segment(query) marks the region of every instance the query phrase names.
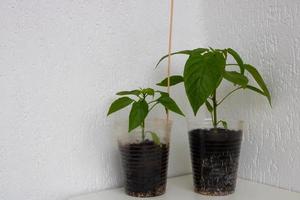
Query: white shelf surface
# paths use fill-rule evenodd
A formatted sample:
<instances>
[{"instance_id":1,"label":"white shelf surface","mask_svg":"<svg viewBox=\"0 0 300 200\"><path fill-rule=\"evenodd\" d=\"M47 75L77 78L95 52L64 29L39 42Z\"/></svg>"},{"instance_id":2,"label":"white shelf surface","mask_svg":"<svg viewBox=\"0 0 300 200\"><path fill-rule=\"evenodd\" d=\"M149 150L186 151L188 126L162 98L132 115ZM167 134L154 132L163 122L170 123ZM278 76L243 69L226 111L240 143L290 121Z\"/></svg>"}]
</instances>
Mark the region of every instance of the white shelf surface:
<instances>
[{"instance_id":1,"label":"white shelf surface","mask_svg":"<svg viewBox=\"0 0 300 200\"><path fill-rule=\"evenodd\" d=\"M192 175L186 175L186 176L182 176L168 179L167 191L164 195L156 197L148 198L138 198L127 196L124 192L124 188L119 188L110 190L106 190L102 191L79 196L68 199L71 200L134 200L138 199L169 200L232 200L300 200L300 193L291 192L289 191L266 185L260 184L246 180L238 179L236 191L234 194L222 197L218 197L204 196L193 192Z\"/></svg>"}]
</instances>

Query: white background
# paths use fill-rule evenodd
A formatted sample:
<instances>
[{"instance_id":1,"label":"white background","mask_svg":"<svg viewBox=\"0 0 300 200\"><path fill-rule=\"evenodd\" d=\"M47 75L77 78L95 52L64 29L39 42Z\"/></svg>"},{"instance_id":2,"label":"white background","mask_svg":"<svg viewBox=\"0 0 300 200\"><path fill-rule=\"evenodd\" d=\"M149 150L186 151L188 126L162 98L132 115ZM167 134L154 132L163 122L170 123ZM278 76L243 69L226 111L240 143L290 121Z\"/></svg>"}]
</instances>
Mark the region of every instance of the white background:
<instances>
[{"instance_id":1,"label":"white background","mask_svg":"<svg viewBox=\"0 0 300 200\"><path fill-rule=\"evenodd\" d=\"M74 195L121 185L122 179L115 135L113 131L115 117L106 118L107 109L116 91L151 86L162 79L166 72L164 63L158 70L154 71L154 66L159 57L167 52L168 1L154 0L149 1L101 0L38 0L1 0L0 5L0 171L0 199L7 200L21 199L28 200L61 200ZM300 2L296 0L285 1L269 0L236 1L232 0L190 1L182 1L176 0L175 5L173 50L177 50L208 46L221 48L230 47L237 49L246 61L257 66L269 86L273 99L273 108L269 107L265 99L250 92L242 92L230 98L222 108L222 115L229 118L245 120L245 134L240 167L240 176L284 188L300 191L300 98L299 94L300 86ZM172 115L174 121L169 172L172 176L191 172L190 165L185 120ZM173 95L186 112L191 112L180 86L172 89ZM172 73L181 73L184 58L174 57ZM225 85L219 95L230 89L230 85ZM127 116L124 111L120 116Z\"/></svg>"}]
</instances>

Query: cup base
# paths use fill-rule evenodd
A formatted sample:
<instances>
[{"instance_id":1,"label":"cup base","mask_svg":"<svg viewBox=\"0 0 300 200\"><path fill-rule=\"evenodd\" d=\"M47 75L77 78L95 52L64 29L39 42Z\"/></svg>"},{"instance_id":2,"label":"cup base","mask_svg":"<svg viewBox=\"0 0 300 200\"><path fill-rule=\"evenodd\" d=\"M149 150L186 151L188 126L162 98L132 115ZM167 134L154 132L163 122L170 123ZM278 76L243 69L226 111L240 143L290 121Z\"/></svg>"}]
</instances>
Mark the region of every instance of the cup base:
<instances>
[{"instance_id":1,"label":"cup base","mask_svg":"<svg viewBox=\"0 0 300 200\"><path fill-rule=\"evenodd\" d=\"M194 192L197 193L202 194L200 195L213 196L225 196L230 195L234 193L234 191L207 191L200 188L194 188Z\"/></svg>"},{"instance_id":2,"label":"cup base","mask_svg":"<svg viewBox=\"0 0 300 200\"><path fill-rule=\"evenodd\" d=\"M166 186L164 185L162 186L160 186L153 191L145 192L136 192L126 191L126 194L130 196L142 198L153 197L160 196L164 194L165 194L165 190Z\"/></svg>"}]
</instances>

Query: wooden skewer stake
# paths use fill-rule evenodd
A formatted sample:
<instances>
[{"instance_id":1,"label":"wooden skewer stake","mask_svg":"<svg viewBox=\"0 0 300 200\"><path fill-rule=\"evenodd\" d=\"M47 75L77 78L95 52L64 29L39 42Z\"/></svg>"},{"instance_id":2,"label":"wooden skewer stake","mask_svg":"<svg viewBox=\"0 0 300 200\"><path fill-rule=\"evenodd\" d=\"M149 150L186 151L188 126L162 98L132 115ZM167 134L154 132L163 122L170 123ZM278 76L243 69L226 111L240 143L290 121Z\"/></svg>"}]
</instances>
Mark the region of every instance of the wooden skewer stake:
<instances>
[{"instance_id":1,"label":"wooden skewer stake","mask_svg":"<svg viewBox=\"0 0 300 200\"><path fill-rule=\"evenodd\" d=\"M169 95L170 93L170 76L171 60L172 42L172 36L173 26L173 22L174 4L174 0L170 0L170 9L169 24L169 28L168 45L168 51L167 68L167 91ZM169 121L169 112L167 109L167 121Z\"/></svg>"}]
</instances>

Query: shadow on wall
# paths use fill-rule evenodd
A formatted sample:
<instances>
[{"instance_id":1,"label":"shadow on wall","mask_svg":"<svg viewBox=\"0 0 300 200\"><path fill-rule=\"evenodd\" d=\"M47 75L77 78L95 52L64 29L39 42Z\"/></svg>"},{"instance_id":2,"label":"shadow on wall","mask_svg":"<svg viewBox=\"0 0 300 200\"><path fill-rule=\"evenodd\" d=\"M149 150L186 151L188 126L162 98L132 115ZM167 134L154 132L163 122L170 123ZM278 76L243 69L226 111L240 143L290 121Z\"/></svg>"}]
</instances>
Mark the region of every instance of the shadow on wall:
<instances>
[{"instance_id":1,"label":"shadow on wall","mask_svg":"<svg viewBox=\"0 0 300 200\"><path fill-rule=\"evenodd\" d=\"M242 150L239 176L246 178L300 192L300 167L300 138L299 133L300 127L299 122L300 98L299 94L300 90L300 67L300 25L297 21L300 17L300 2L295 0L291 1L258 0L250 1L243 1L223 0L221 1L202 1L201 8L208 44L213 47L222 48L230 47L238 50L245 61L254 65L258 68L270 89L273 101L273 108L269 107L266 99L248 91L243 91L229 98L220 111L228 118L245 120L244 139ZM232 86L228 84L222 91L227 91Z\"/></svg>"}]
</instances>

